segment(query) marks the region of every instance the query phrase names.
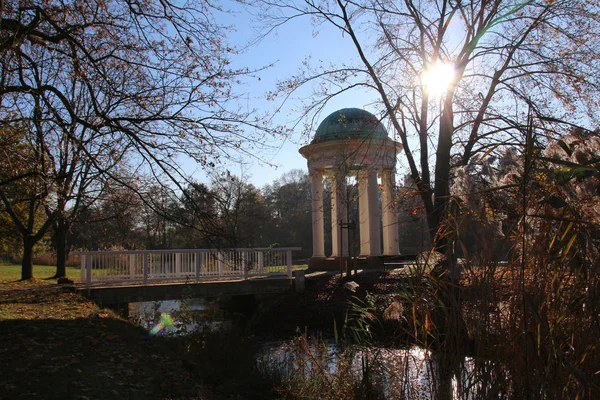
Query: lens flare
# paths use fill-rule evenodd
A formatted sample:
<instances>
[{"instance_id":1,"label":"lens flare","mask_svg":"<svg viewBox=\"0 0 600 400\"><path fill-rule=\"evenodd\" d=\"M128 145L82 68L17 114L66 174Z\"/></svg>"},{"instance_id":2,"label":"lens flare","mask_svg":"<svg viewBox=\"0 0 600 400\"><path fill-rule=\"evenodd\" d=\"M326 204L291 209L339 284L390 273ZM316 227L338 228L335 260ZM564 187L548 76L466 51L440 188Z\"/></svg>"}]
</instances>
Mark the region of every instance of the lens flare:
<instances>
[{"instance_id":1,"label":"lens flare","mask_svg":"<svg viewBox=\"0 0 600 400\"><path fill-rule=\"evenodd\" d=\"M172 317L167 313L162 312L160 316L159 323L157 324L149 331L148 336L151 337L156 335L163 331L165 328L172 327L174 324Z\"/></svg>"}]
</instances>

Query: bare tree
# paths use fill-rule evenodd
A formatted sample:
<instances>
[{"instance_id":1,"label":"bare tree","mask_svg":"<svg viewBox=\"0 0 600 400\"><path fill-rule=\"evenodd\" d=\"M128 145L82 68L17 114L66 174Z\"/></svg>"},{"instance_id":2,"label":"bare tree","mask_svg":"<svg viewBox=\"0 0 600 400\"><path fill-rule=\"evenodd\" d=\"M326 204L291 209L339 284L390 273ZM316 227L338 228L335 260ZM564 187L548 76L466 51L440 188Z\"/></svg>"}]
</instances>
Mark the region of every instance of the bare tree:
<instances>
[{"instance_id":1,"label":"bare tree","mask_svg":"<svg viewBox=\"0 0 600 400\"><path fill-rule=\"evenodd\" d=\"M597 66L600 59L600 6L581 0L477 0L421 0L286 0L278 2L258 0L265 8L267 32L299 17L310 17L318 31L320 24L329 24L339 31L357 52L345 64L329 65L307 62L302 70L278 86L271 95L290 99L301 87L314 87L317 95L307 100L303 121L316 121L320 110L333 97L352 90L374 95L381 119L387 119L391 133L404 146L403 154L412 179L422 199L433 247L445 255L441 268L436 269L436 298L440 305L431 315L435 329L437 369L436 398L453 399L452 376L458 376L468 341L459 282L461 274L454 249L460 210L450 191L455 169L465 165L477 170L491 153L501 153L511 146L520 145L528 151L524 142L534 128L539 143L548 142L548 137L565 133L570 125L584 124L591 126L598 124L600 114L596 103L600 88ZM446 81L439 79L447 73Z\"/></svg>"},{"instance_id":2,"label":"bare tree","mask_svg":"<svg viewBox=\"0 0 600 400\"><path fill-rule=\"evenodd\" d=\"M216 203L217 221L222 232L219 238L219 242L215 243L218 247L253 247L260 245L264 227L265 229L267 210L263 196L259 190L253 185L248 183L244 177L238 177L228 172L212 176L211 189Z\"/></svg>"},{"instance_id":3,"label":"bare tree","mask_svg":"<svg viewBox=\"0 0 600 400\"><path fill-rule=\"evenodd\" d=\"M3 214L7 215L12 228L16 230L21 239L23 252L22 259L22 279L31 279L33 275L33 248L46 234L51 225L51 221L46 216L44 204L52 190L47 175L46 153L28 140L32 139L26 134L29 130L27 124L18 126L5 126L0 130L2 137L0 148L3 158L7 160L6 167L0 171L0 198ZM36 132L35 127L31 127L31 131Z\"/></svg>"},{"instance_id":4,"label":"bare tree","mask_svg":"<svg viewBox=\"0 0 600 400\"><path fill-rule=\"evenodd\" d=\"M600 88L597 68L600 52L600 8L585 1L525 1L499 0L471 1L395 1L291 0L280 2L260 0L258 5L266 8L266 33L291 20L304 16L312 18L316 30L323 24L332 24L356 49L355 57L345 64L330 66L307 62L301 71L277 87L270 96L289 98L300 88L317 82L317 96L307 101L304 115L312 122L329 99L348 91L360 89L375 93L382 118L386 118L395 138L403 144L405 161L424 203L431 237L437 248L444 252L452 251L447 220L450 209L450 186L455 166L477 164L488 154L521 142L529 108L540 122L536 127L545 132L560 133L565 124L598 124L598 108L594 103ZM447 83L438 80L445 71L450 71Z\"/></svg>"},{"instance_id":5,"label":"bare tree","mask_svg":"<svg viewBox=\"0 0 600 400\"><path fill-rule=\"evenodd\" d=\"M140 170L170 182L181 189L187 175L180 165L178 157L184 156L206 167L213 167L223 158L235 158L241 155L257 157L257 150L268 146L263 135L277 135L282 131L266 127L259 116L240 102L233 86L254 71L230 68L230 58L236 51L225 42L224 28L215 21L214 14L220 10L208 2L115 0L69 1L4 1L0 3L2 18L0 25L0 121L6 126L27 121L47 163L55 173L44 177L49 188L46 205L53 203L57 212L47 214L55 219L59 232L67 230L66 207L73 213L90 176L108 175L111 179L120 179L111 169L127 149L136 154L129 159L133 171Z\"/></svg>"}]
</instances>

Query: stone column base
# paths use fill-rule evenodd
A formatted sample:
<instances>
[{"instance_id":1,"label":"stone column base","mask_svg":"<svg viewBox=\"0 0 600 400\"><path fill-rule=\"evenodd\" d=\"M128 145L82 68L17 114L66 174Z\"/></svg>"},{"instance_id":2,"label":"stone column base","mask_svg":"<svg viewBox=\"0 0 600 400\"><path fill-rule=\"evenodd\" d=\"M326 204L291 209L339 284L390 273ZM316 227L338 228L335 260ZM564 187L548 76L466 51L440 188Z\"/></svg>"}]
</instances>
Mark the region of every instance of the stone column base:
<instances>
[{"instance_id":1,"label":"stone column base","mask_svg":"<svg viewBox=\"0 0 600 400\"><path fill-rule=\"evenodd\" d=\"M311 257L309 261L308 268L309 271L338 271L343 270L345 273L345 263L341 264L340 257ZM346 260L358 269L382 269L384 265L382 256L370 256L368 257L357 257L352 259L344 258L344 263Z\"/></svg>"}]
</instances>

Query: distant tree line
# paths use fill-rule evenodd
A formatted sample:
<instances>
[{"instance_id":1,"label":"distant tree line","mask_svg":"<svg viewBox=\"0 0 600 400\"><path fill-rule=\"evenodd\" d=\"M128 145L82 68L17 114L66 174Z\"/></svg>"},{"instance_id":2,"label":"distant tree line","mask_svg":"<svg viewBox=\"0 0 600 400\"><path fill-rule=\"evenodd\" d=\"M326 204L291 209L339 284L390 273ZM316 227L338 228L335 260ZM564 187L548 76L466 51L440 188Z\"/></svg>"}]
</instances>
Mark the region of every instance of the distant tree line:
<instances>
[{"instance_id":1,"label":"distant tree line","mask_svg":"<svg viewBox=\"0 0 600 400\"><path fill-rule=\"evenodd\" d=\"M212 175L207 183L191 182L182 190L139 177L126 184L115 181L96 182L95 195L84 197L69 227L65 243L68 250L214 248L287 246L301 247L302 251L296 252L295 257L305 259L312 255L312 212L310 179L305 171L296 169L283 174L280 178L260 188L239 177L227 172ZM425 250L428 235L420 201L410 186L398 188L398 204L401 251L414 253ZM0 208L1 251L4 258L20 259L23 251L18 232L5 208ZM56 253L63 233L53 223L35 249L35 253ZM331 250L331 211L330 188L325 184L324 210L326 229L326 248ZM349 219L358 222L357 185L348 184L348 190L353 206L349 207ZM359 224L349 233L354 255L359 247L359 228ZM43 223L49 219L41 209L36 223Z\"/></svg>"},{"instance_id":2,"label":"distant tree line","mask_svg":"<svg viewBox=\"0 0 600 400\"><path fill-rule=\"evenodd\" d=\"M119 248L132 249L211 248L286 246L299 246L306 250L311 248L311 203L308 178L305 172L294 170L261 189L230 173L214 174L209 183L192 182L180 192L158 185L151 185L145 192L148 197L139 197L128 188L121 187L107 194L105 198L90 205L82 211L79 223L75 225L68 240L72 248L101 249Z\"/></svg>"},{"instance_id":3,"label":"distant tree line","mask_svg":"<svg viewBox=\"0 0 600 400\"><path fill-rule=\"evenodd\" d=\"M103 182L97 196L84 199L70 227L66 242L69 249L143 249L296 246L311 252L311 209L310 184L306 172L293 170L261 189L230 173L214 174L208 183L191 182L181 190L150 181L137 180L136 184L124 185L118 182ZM21 258L23 249L17 229L4 208L0 208L1 249L4 257ZM37 252L56 251L58 231L51 225L37 247ZM49 220L41 209L38 216L40 222Z\"/></svg>"}]
</instances>

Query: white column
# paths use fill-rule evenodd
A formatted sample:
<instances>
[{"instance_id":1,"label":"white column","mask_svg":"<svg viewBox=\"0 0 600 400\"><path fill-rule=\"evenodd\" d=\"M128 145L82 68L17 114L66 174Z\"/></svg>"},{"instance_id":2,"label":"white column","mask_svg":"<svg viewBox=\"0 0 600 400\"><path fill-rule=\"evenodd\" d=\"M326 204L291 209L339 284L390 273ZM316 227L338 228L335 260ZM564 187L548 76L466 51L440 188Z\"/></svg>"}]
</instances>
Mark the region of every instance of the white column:
<instances>
[{"instance_id":1,"label":"white column","mask_svg":"<svg viewBox=\"0 0 600 400\"><path fill-rule=\"evenodd\" d=\"M335 176L327 176L331 189L331 228L332 252L330 257L336 257L339 255L338 246L339 248L338 230L339 228L337 218L338 213L337 206L336 180Z\"/></svg>"},{"instance_id":2,"label":"white column","mask_svg":"<svg viewBox=\"0 0 600 400\"><path fill-rule=\"evenodd\" d=\"M366 171L359 171L357 175L359 195L359 212L360 234L360 256L366 256L370 255L370 237L369 214L367 190L367 181L368 175Z\"/></svg>"},{"instance_id":3,"label":"white column","mask_svg":"<svg viewBox=\"0 0 600 400\"><path fill-rule=\"evenodd\" d=\"M347 223L347 212L346 189L346 176L339 174L331 179L332 187L332 257L344 256L348 256L348 238L347 229L341 229L340 222Z\"/></svg>"},{"instance_id":4,"label":"white column","mask_svg":"<svg viewBox=\"0 0 600 400\"><path fill-rule=\"evenodd\" d=\"M383 235L384 255L399 255L398 230L395 202L395 172L392 170L384 170L382 174L382 184L383 188L382 199L383 224Z\"/></svg>"},{"instance_id":5,"label":"white column","mask_svg":"<svg viewBox=\"0 0 600 400\"><path fill-rule=\"evenodd\" d=\"M370 247L370 256L381 256L381 244L380 225L381 223L378 206L378 193L377 170L370 170L368 174L367 193L368 199L368 203Z\"/></svg>"},{"instance_id":6,"label":"white column","mask_svg":"<svg viewBox=\"0 0 600 400\"><path fill-rule=\"evenodd\" d=\"M324 250L324 229L323 206L323 188L322 173L315 171L310 175L312 188L312 213L313 257L325 257Z\"/></svg>"}]
</instances>

